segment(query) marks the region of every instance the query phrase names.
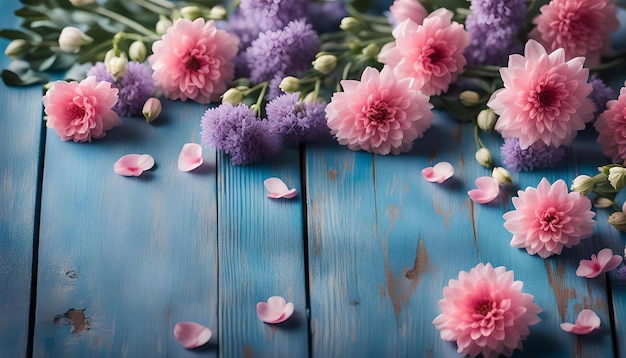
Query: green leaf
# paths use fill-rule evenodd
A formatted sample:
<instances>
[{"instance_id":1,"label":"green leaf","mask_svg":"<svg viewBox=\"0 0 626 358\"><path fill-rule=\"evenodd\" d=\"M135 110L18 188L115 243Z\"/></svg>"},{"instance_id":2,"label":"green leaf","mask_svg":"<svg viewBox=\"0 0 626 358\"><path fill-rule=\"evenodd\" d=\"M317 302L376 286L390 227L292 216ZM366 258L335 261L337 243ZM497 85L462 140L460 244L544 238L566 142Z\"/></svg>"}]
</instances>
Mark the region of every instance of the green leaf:
<instances>
[{"instance_id":1,"label":"green leaf","mask_svg":"<svg viewBox=\"0 0 626 358\"><path fill-rule=\"evenodd\" d=\"M38 70L41 71L45 71L49 69L54 63L56 61L57 57L58 56L55 55L51 56L42 62L38 67Z\"/></svg>"},{"instance_id":2,"label":"green leaf","mask_svg":"<svg viewBox=\"0 0 626 358\"><path fill-rule=\"evenodd\" d=\"M23 75L19 75L14 72L7 70L3 70L0 75L7 86L22 86L31 85L39 83L43 83L48 81L48 77L42 74L35 72L31 70L26 71Z\"/></svg>"},{"instance_id":3,"label":"green leaf","mask_svg":"<svg viewBox=\"0 0 626 358\"><path fill-rule=\"evenodd\" d=\"M31 36L27 33L18 30L10 29L3 29L1 30L0 31L0 37L1 37L13 40L18 39L31 40Z\"/></svg>"}]
</instances>

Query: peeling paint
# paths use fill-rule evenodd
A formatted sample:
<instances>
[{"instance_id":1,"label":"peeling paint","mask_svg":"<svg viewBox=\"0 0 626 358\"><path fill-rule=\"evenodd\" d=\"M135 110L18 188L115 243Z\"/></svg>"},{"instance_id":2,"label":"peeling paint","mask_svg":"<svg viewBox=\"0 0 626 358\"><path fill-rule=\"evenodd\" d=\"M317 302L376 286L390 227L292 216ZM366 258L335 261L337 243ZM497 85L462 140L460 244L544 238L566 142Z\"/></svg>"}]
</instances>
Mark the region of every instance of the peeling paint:
<instances>
[{"instance_id":1,"label":"peeling paint","mask_svg":"<svg viewBox=\"0 0 626 358\"><path fill-rule=\"evenodd\" d=\"M78 334L86 330L89 330L90 324L89 318L84 314L85 309L79 309L69 308L65 313L61 314L55 316L53 322L58 325L72 325L71 333Z\"/></svg>"},{"instance_id":2,"label":"peeling paint","mask_svg":"<svg viewBox=\"0 0 626 358\"><path fill-rule=\"evenodd\" d=\"M329 170L328 168L327 174L330 180L335 181L336 181L337 177L339 173L339 172L337 169L331 168Z\"/></svg>"},{"instance_id":3,"label":"peeling paint","mask_svg":"<svg viewBox=\"0 0 626 358\"><path fill-rule=\"evenodd\" d=\"M545 259L545 263L549 284L553 291L556 301L558 310L562 321L565 322L566 320L568 305L568 300L576 297L576 290L566 287L564 275L565 273L565 266L563 262L559 261L556 264L556 272L553 272L550 262Z\"/></svg>"}]
</instances>

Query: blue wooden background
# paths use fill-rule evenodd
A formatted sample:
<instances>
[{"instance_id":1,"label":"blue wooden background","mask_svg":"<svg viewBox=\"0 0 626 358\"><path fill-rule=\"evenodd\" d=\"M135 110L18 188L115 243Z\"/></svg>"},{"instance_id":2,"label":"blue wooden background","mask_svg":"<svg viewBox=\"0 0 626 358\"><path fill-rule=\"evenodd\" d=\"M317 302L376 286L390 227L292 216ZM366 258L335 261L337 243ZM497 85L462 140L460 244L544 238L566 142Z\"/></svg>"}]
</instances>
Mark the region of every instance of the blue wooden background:
<instances>
[{"instance_id":1,"label":"blue wooden background","mask_svg":"<svg viewBox=\"0 0 626 358\"><path fill-rule=\"evenodd\" d=\"M185 142L199 142L199 121L206 105L165 101L163 115L151 125L139 118L123 118L124 124L91 144L63 142L42 122L41 87L15 88L0 87L0 357L198 357L362 357L457 357L455 345L441 340L431 321L440 312L437 303L447 282L481 262L507 266L544 310L517 357L626 357L626 286L618 285L614 272L591 280L574 275L579 261L606 246L621 254L626 239L606 222L609 212L597 210L598 223L593 238L546 261L509 246L510 234L503 227L502 214L511 209L510 200L516 189L536 186L541 178L563 179L569 184L579 174L595 174L597 166L609 161L601 155L593 131L582 132L564 161L554 169L512 175L515 186L502 201L486 205L473 204L466 196L476 177L491 173L475 162L472 125L460 124L443 112L436 112L436 121L411 152L400 156L381 156L351 151L330 140L284 151L279 156L255 166L235 167L223 155L205 147L203 166L192 173L179 172L176 166L178 153ZM256 318L255 304L278 294L295 303L295 316L280 325L266 325ZM208 345L195 350L185 350L176 341L171 331L178 321L194 321L209 327L215 333ZM120 177L112 170L116 159L127 153L150 153L157 163L154 169L137 178ZM560 330L560 322L573 322L582 308L592 308L602 317L601 331L578 337ZM454 178L442 185L425 182L420 170L439 161L449 161L457 169ZM279 177L300 193L293 200L272 200L265 197L264 178ZM0 22L5 28L18 25L12 13L19 5L17 0L3 1ZM497 135L483 136L498 165L501 140ZM612 85L619 89L626 75L614 75ZM2 56L0 65L6 66L10 60Z\"/></svg>"}]
</instances>

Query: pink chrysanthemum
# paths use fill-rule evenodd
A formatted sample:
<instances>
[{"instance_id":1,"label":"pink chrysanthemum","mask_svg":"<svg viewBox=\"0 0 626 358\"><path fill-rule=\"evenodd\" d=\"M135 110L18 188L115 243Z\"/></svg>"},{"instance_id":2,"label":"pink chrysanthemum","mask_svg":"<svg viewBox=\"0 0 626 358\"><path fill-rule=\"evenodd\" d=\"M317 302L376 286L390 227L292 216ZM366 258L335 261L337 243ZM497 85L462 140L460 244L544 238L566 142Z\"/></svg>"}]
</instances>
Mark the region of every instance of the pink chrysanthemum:
<instances>
[{"instance_id":1,"label":"pink chrysanthemum","mask_svg":"<svg viewBox=\"0 0 626 358\"><path fill-rule=\"evenodd\" d=\"M160 40L155 42L152 47L153 55L148 59L153 69L153 77L167 98L184 100L191 99L200 103L207 103L218 100L220 95L227 89L227 83L234 79L234 65L232 60L237 53L239 41L237 37L222 30L218 30L213 20L205 22L201 17L193 21L186 19L179 19Z\"/></svg>"},{"instance_id":2,"label":"pink chrysanthemum","mask_svg":"<svg viewBox=\"0 0 626 358\"><path fill-rule=\"evenodd\" d=\"M458 353L464 356L477 357L480 353L484 358L496 357L500 355L510 356L515 349L522 349L522 341L530 334L528 326L541 322L537 314L543 311L534 301L533 295L522 292L523 282L514 280L514 273L502 266L494 268L490 263L485 264L481 263L468 272L461 271L457 280L451 279L448 284L443 290L443 298L439 302L442 312L432 321L436 328L440 330L440 335L443 340L450 341L456 341Z\"/></svg>"},{"instance_id":3,"label":"pink chrysanthemum","mask_svg":"<svg viewBox=\"0 0 626 358\"><path fill-rule=\"evenodd\" d=\"M579 130L585 129L585 124L594 118L595 105L588 97L593 87L587 83L589 69L583 68L584 58L580 57L565 61L563 49L558 49L549 54L537 41L529 40L525 47L525 57L517 54L510 55L508 66L500 70L505 87L494 92L487 104L500 116L494 128L505 138L518 138L521 149L526 149L533 145L558 147L562 145L569 145Z\"/></svg>"},{"instance_id":4,"label":"pink chrysanthemum","mask_svg":"<svg viewBox=\"0 0 626 358\"><path fill-rule=\"evenodd\" d=\"M432 123L434 116L431 110L433 106L428 102L429 98L424 95L419 91L411 88L411 79L397 79L392 70L386 66L379 73L376 69L369 67L364 70L360 81L350 80L340 81L344 91L335 93L326 108L327 125L340 144L346 145L353 150L363 150L379 154L398 154L410 150L415 139L422 136Z\"/></svg>"},{"instance_id":5,"label":"pink chrysanthemum","mask_svg":"<svg viewBox=\"0 0 626 358\"><path fill-rule=\"evenodd\" d=\"M599 64L601 55L607 55L611 53L610 41L610 35L619 28L619 22L617 18L617 11L614 0L553 0L540 8L540 14L532 22L537 25L530 33L528 37L541 43L546 49L555 50L563 47L567 60L580 56L586 57L586 65L591 66Z\"/></svg>"},{"instance_id":6,"label":"pink chrysanthemum","mask_svg":"<svg viewBox=\"0 0 626 358\"><path fill-rule=\"evenodd\" d=\"M599 115L594 125L599 134L597 140L600 144L605 155L611 158L614 163L619 164L626 165L626 87L622 87L619 96L617 100L612 100L607 103L607 109Z\"/></svg>"},{"instance_id":7,"label":"pink chrysanthemum","mask_svg":"<svg viewBox=\"0 0 626 358\"><path fill-rule=\"evenodd\" d=\"M528 187L525 191L519 190L518 197L511 198L515 209L502 215L505 220L504 227L513 234L510 245L517 248L525 248L530 255L538 254L542 259L562 252L563 247L571 247L592 235L595 222L593 218L595 214L591 209L591 200L577 192L568 192L567 184L563 180L559 179L551 185L546 178L543 178L537 188Z\"/></svg>"},{"instance_id":8,"label":"pink chrysanthemum","mask_svg":"<svg viewBox=\"0 0 626 358\"><path fill-rule=\"evenodd\" d=\"M43 100L46 123L47 127L53 128L63 141L72 140L76 142L90 142L92 138L100 138L105 136L107 131L116 126L121 124L121 120L111 108L116 104L118 97L118 89L111 87L111 83L104 81L98 82L94 76L90 76L79 83L74 81L70 82L60 81L55 82L54 86L43 95Z\"/></svg>"},{"instance_id":9,"label":"pink chrysanthemum","mask_svg":"<svg viewBox=\"0 0 626 358\"><path fill-rule=\"evenodd\" d=\"M423 20L423 24L419 25L409 19L405 20L395 27L392 33L396 42L384 46L379 56L380 61L392 67L397 77L402 78L413 78L415 88L421 89L423 93L429 96L438 95L446 91L451 83L455 82L465 66L466 62L463 52L470 43L470 37L461 24L452 21L453 13L445 8L441 8L436 10Z\"/></svg>"}]
</instances>

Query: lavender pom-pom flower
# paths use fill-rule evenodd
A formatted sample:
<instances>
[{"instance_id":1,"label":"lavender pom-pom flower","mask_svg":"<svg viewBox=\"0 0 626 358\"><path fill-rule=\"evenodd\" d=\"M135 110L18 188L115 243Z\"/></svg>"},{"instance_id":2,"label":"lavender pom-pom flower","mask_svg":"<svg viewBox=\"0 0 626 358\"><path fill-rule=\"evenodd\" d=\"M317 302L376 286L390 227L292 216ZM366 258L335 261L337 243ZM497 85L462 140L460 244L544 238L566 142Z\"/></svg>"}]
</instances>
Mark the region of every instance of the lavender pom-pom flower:
<instances>
[{"instance_id":1,"label":"lavender pom-pom flower","mask_svg":"<svg viewBox=\"0 0 626 358\"><path fill-rule=\"evenodd\" d=\"M531 171L535 169L550 168L560 161L565 155L565 149L561 147L546 146L539 148L530 147L526 149L521 149L518 138L506 138L501 148L501 154L505 165L509 169L517 172L522 171Z\"/></svg>"},{"instance_id":2,"label":"lavender pom-pom flower","mask_svg":"<svg viewBox=\"0 0 626 358\"><path fill-rule=\"evenodd\" d=\"M299 93L291 93L282 95L269 102L266 106L266 112L271 131L280 135L282 143L288 146L294 146L300 143L315 141L325 135L330 134L330 130L326 123L325 113L326 103L306 103L301 100Z\"/></svg>"}]
</instances>

